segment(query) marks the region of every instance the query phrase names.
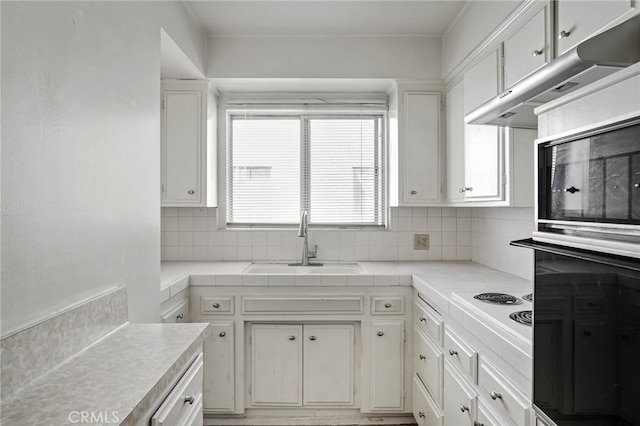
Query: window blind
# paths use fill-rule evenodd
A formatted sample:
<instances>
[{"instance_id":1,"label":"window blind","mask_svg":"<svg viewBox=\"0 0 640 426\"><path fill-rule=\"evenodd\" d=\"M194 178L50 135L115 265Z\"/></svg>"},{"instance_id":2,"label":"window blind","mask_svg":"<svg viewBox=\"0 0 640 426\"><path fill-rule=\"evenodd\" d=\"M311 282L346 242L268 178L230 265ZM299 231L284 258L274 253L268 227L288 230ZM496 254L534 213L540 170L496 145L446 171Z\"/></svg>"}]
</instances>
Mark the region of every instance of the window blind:
<instances>
[{"instance_id":1,"label":"window blind","mask_svg":"<svg viewBox=\"0 0 640 426\"><path fill-rule=\"evenodd\" d=\"M309 223L313 225L342 226L383 226L385 222L385 183L384 113L359 110L347 111L341 106L340 111L314 110L308 108L303 111L238 112L229 115L227 162L228 171L227 194L227 224L241 226L282 225L297 224L301 210L309 211Z\"/></svg>"}]
</instances>

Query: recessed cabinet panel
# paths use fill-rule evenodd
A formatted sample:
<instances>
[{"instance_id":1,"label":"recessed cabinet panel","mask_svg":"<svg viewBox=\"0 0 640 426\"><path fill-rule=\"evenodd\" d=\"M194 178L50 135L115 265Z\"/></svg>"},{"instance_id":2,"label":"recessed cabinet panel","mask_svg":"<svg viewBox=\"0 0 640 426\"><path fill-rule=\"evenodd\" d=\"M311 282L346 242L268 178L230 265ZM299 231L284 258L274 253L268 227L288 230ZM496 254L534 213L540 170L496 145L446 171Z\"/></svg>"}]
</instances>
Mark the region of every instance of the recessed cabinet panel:
<instances>
[{"instance_id":1,"label":"recessed cabinet panel","mask_svg":"<svg viewBox=\"0 0 640 426\"><path fill-rule=\"evenodd\" d=\"M253 405L278 406L302 406L302 399L301 379L302 375L302 325L285 325L253 324L252 328L251 385L251 401Z\"/></svg>"},{"instance_id":2,"label":"recessed cabinet panel","mask_svg":"<svg viewBox=\"0 0 640 426\"><path fill-rule=\"evenodd\" d=\"M631 0L611 0L589 1L560 0L556 2L557 18L556 34L557 40L557 52L558 56L575 46L578 43L590 37L612 21L631 10Z\"/></svg>"},{"instance_id":3,"label":"recessed cabinet panel","mask_svg":"<svg viewBox=\"0 0 640 426\"><path fill-rule=\"evenodd\" d=\"M464 426L473 426L476 419L477 395L471 387L465 383L464 379L455 372L452 366L445 362L444 375L444 412L447 425Z\"/></svg>"},{"instance_id":4,"label":"recessed cabinet panel","mask_svg":"<svg viewBox=\"0 0 640 426\"><path fill-rule=\"evenodd\" d=\"M414 335L414 343L415 347L414 356L414 369L417 375L424 384L439 406L442 406L443 367L444 359L442 351L426 336L416 328Z\"/></svg>"},{"instance_id":5,"label":"recessed cabinet panel","mask_svg":"<svg viewBox=\"0 0 640 426\"><path fill-rule=\"evenodd\" d=\"M370 410L375 411L403 411L404 367L404 320L389 320L387 321L374 321L371 326L370 347Z\"/></svg>"},{"instance_id":6,"label":"recessed cabinet panel","mask_svg":"<svg viewBox=\"0 0 640 426\"><path fill-rule=\"evenodd\" d=\"M198 91L164 91L164 97L163 124L164 146L163 167L164 171L163 176L163 202L175 204L196 204L200 202L200 197L202 193L200 185L201 168L203 119L202 110L202 93Z\"/></svg>"},{"instance_id":7,"label":"recessed cabinet panel","mask_svg":"<svg viewBox=\"0 0 640 426\"><path fill-rule=\"evenodd\" d=\"M440 202L440 94L432 92L411 92L403 92L403 124L401 137L403 145L403 156L401 174L403 179L401 200L410 205L417 205L436 202Z\"/></svg>"},{"instance_id":8,"label":"recessed cabinet panel","mask_svg":"<svg viewBox=\"0 0 640 426\"><path fill-rule=\"evenodd\" d=\"M204 342L205 365L204 386L204 407L207 411L224 412L233 412L235 408L235 362L234 339L234 321L219 321L210 323L210 334Z\"/></svg>"},{"instance_id":9,"label":"recessed cabinet panel","mask_svg":"<svg viewBox=\"0 0 640 426\"><path fill-rule=\"evenodd\" d=\"M550 45L547 39L547 24L548 6L542 9L506 40L504 44L504 57L505 87L510 87L539 68L545 65L551 58L550 49Z\"/></svg>"},{"instance_id":10,"label":"recessed cabinet panel","mask_svg":"<svg viewBox=\"0 0 640 426\"><path fill-rule=\"evenodd\" d=\"M501 81L500 65L501 49L495 49L489 53L464 74L464 113L467 114L476 108L498 95L501 88L500 79Z\"/></svg>"},{"instance_id":11,"label":"recessed cabinet panel","mask_svg":"<svg viewBox=\"0 0 640 426\"><path fill-rule=\"evenodd\" d=\"M354 357L354 325L304 325L304 350L303 363L304 367L303 380L303 405L354 405L354 384L353 369Z\"/></svg>"},{"instance_id":12,"label":"recessed cabinet panel","mask_svg":"<svg viewBox=\"0 0 640 426\"><path fill-rule=\"evenodd\" d=\"M413 414L416 421L419 426L443 426L444 416L442 412L422 385L417 377L414 377L413 392Z\"/></svg>"},{"instance_id":13,"label":"recessed cabinet panel","mask_svg":"<svg viewBox=\"0 0 640 426\"><path fill-rule=\"evenodd\" d=\"M464 192L465 200L502 200L504 188L502 184L503 166L503 145L501 137L502 128L496 126L474 125L465 125L465 185Z\"/></svg>"}]
</instances>

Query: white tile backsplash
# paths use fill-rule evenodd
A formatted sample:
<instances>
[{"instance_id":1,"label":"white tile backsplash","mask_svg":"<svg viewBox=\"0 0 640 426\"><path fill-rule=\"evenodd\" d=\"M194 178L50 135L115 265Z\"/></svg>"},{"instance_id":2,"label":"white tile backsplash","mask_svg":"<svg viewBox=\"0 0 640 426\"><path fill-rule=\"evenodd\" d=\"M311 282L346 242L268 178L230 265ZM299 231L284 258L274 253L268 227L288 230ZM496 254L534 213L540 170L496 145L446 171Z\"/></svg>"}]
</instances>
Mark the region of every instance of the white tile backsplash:
<instances>
[{"instance_id":1,"label":"white tile backsplash","mask_svg":"<svg viewBox=\"0 0 640 426\"><path fill-rule=\"evenodd\" d=\"M471 212L460 213L459 210L472 210L465 208L434 208L403 207L390 209L390 230L339 230L311 229L309 233L309 246L318 245L318 261L410 261L443 260L445 255L447 260L470 260L472 252ZM297 237L297 229L277 230L217 230L216 208L162 208L162 261L238 261L295 261L301 256L302 239ZM417 233L428 233L430 237L430 250L413 250L413 236Z\"/></svg>"}]
</instances>

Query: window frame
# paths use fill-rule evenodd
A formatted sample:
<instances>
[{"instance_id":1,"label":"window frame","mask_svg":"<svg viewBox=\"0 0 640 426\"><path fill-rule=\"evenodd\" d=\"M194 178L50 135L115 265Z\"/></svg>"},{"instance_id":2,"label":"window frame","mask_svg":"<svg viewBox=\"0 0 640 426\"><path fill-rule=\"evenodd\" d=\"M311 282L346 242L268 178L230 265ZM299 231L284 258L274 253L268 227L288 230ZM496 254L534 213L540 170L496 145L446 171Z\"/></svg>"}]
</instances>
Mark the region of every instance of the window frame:
<instances>
[{"instance_id":1,"label":"window frame","mask_svg":"<svg viewBox=\"0 0 640 426\"><path fill-rule=\"evenodd\" d=\"M226 229L290 229L298 226L298 222L290 223L256 223L234 222L230 221L232 209L233 161L233 120L249 116L254 119L300 118L300 123L300 211L307 209L311 215L310 206L311 195L310 169L311 134L308 130L310 120L317 119L355 119L370 118L374 120L374 176L375 180L374 191L374 216L377 223L309 223L309 228L324 229L362 229L381 230L387 228L389 219L388 210L388 117L386 105L381 105L375 109L355 109L361 103L354 103L350 108L344 105L340 108L334 109L320 109L314 110L312 106L304 109L288 110L264 110L230 109L226 110L225 170L226 179L224 183L225 203L223 224Z\"/></svg>"}]
</instances>

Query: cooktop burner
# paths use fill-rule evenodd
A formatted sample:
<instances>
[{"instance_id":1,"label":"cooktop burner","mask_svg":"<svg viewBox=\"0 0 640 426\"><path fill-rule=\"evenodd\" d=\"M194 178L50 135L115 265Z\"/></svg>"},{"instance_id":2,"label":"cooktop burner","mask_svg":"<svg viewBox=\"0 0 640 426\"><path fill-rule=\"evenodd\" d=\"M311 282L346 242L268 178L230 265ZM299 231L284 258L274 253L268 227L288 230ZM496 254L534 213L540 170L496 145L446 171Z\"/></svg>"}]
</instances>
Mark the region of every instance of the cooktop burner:
<instances>
[{"instance_id":1,"label":"cooktop burner","mask_svg":"<svg viewBox=\"0 0 640 426\"><path fill-rule=\"evenodd\" d=\"M512 295L503 293L482 293L472 296L476 299L487 303L505 305L514 305L521 304L523 301Z\"/></svg>"},{"instance_id":2,"label":"cooktop burner","mask_svg":"<svg viewBox=\"0 0 640 426\"><path fill-rule=\"evenodd\" d=\"M517 311L510 314L509 317L514 321L518 323L530 326L532 325L532 311L530 310L527 310L523 311Z\"/></svg>"},{"instance_id":3,"label":"cooktop burner","mask_svg":"<svg viewBox=\"0 0 640 426\"><path fill-rule=\"evenodd\" d=\"M532 295L533 297L532 293L528 293L530 294L527 294L523 296L522 295L522 299L526 300L527 301L532 302Z\"/></svg>"}]
</instances>

